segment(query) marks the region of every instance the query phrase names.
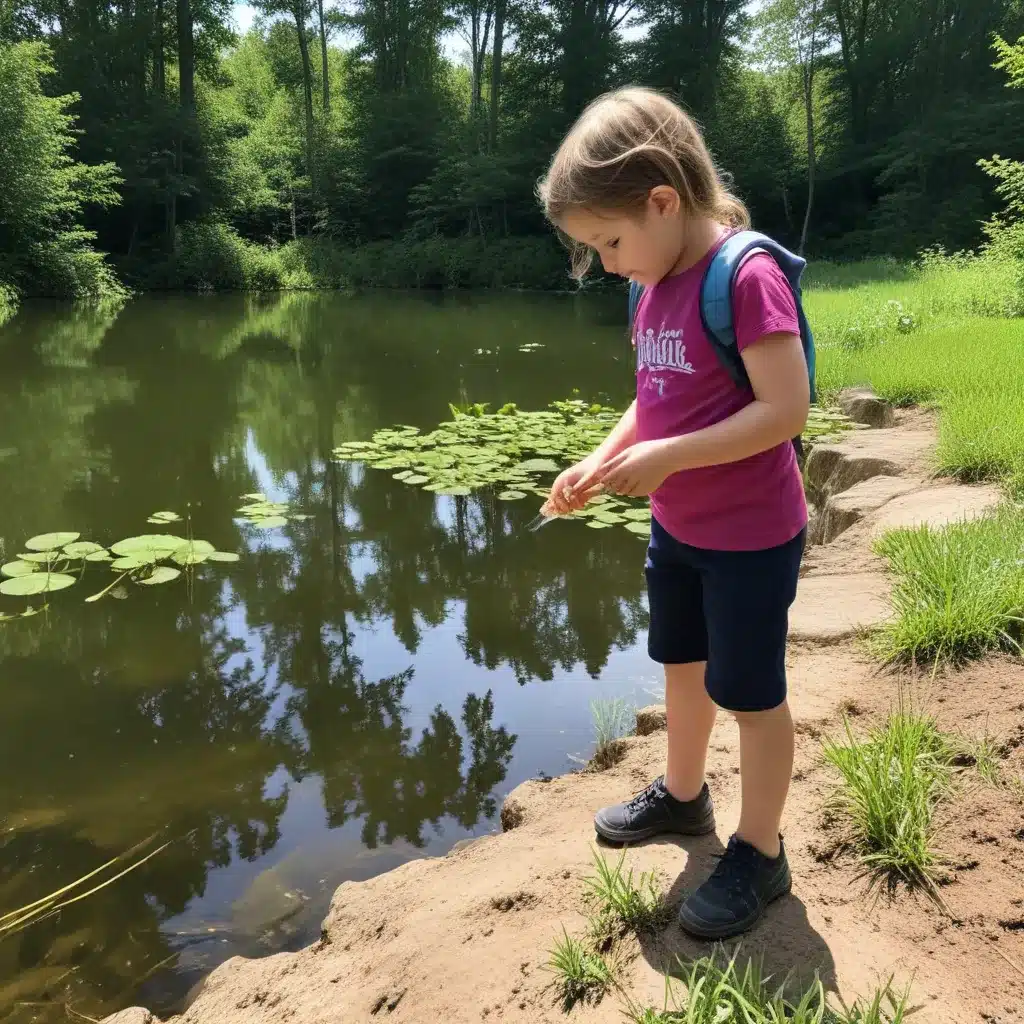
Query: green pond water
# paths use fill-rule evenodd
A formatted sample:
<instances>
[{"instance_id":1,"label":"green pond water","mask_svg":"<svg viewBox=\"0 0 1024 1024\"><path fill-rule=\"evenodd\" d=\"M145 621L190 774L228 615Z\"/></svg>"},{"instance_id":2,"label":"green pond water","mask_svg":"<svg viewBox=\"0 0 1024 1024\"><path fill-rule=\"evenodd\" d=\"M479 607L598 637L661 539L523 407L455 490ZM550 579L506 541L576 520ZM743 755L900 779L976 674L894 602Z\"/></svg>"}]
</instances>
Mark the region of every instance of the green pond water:
<instances>
[{"instance_id":1,"label":"green pond water","mask_svg":"<svg viewBox=\"0 0 1024 1024\"><path fill-rule=\"evenodd\" d=\"M260 956L315 940L334 889L495 829L502 797L523 779L569 770L592 750L591 699L616 696L647 704L660 684L644 653L643 540L631 532L561 522L527 533L541 500L500 501L496 489L452 497L405 485L386 472L332 459L333 448L398 423L429 430L450 416L449 403L484 402L538 410L573 393L622 408L634 387L623 304L617 297L298 295L259 299L236 296L140 298L116 315L31 304L0 332L0 544L7 563L37 534L65 530L105 546L137 534L186 531L239 560L204 564L161 586L132 586L91 604L83 600L114 580L109 564L85 563L84 578L49 598L45 613L0 624L0 917L68 883L156 833L172 845L119 883L18 934L0 940L0 1021L66 1021L68 1008L94 1018L137 1001L170 1013L203 974L231 955ZM288 508L284 525L258 526L238 515L243 496L253 492ZM15 613L47 599L0 596L0 613ZM156 511L177 512L183 522L147 524Z\"/></svg>"}]
</instances>

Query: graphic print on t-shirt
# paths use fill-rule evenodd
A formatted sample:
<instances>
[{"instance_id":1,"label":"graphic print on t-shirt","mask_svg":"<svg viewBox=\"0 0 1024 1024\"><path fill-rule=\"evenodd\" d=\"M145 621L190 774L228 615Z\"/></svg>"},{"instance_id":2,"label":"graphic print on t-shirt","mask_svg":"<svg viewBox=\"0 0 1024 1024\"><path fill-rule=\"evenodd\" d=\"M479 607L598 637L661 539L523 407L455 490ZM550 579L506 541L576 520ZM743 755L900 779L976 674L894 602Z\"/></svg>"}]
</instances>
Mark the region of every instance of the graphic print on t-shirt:
<instances>
[{"instance_id":1,"label":"graphic print on t-shirt","mask_svg":"<svg viewBox=\"0 0 1024 1024\"><path fill-rule=\"evenodd\" d=\"M637 356L637 374L646 369L648 373L646 388L656 388L660 396L664 394L665 378L660 374L667 373L695 374L695 370L692 364L686 357L686 348L683 329L667 329L663 320L657 335L651 327L644 331L638 331L634 340Z\"/></svg>"}]
</instances>

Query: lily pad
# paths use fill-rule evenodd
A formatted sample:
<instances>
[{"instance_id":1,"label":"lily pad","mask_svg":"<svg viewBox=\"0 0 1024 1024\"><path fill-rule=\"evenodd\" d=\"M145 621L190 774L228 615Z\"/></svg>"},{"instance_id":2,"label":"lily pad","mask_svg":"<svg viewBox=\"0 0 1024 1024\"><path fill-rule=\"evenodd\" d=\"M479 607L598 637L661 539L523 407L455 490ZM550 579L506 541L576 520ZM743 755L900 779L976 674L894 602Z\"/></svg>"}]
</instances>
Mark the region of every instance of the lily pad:
<instances>
[{"instance_id":1,"label":"lily pad","mask_svg":"<svg viewBox=\"0 0 1024 1024\"><path fill-rule=\"evenodd\" d=\"M214 550L208 554L208 560L215 562L228 563L238 562L240 557L237 553L220 551Z\"/></svg>"},{"instance_id":2,"label":"lily pad","mask_svg":"<svg viewBox=\"0 0 1024 1024\"><path fill-rule=\"evenodd\" d=\"M67 574L38 572L6 579L0 585L0 593L9 596L29 596L62 590L73 585L76 581L76 577Z\"/></svg>"},{"instance_id":3,"label":"lily pad","mask_svg":"<svg viewBox=\"0 0 1024 1024\"><path fill-rule=\"evenodd\" d=\"M150 575L137 581L141 584L149 586L170 582L178 578L181 574L181 570L172 567L164 566L157 566Z\"/></svg>"},{"instance_id":4,"label":"lily pad","mask_svg":"<svg viewBox=\"0 0 1024 1024\"><path fill-rule=\"evenodd\" d=\"M178 564L185 566L199 564L206 560L215 549L209 542L201 540L194 540L189 542L184 546L174 551L170 558Z\"/></svg>"},{"instance_id":5,"label":"lily pad","mask_svg":"<svg viewBox=\"0 0 1024 1024\"><path fill-rule=\"evenodd\" d=\"M88 541L80 541L66 545L62 553L64 557L75 559L83 558L101 552L105 552L105 549L100 545L94 542Z\"/></svg>"},{"instance_id":6,"label":"lily pad","mask_svg":"<svg viewBox=\"0 0 1024 1024\"><path fill-rule=\"evenodd\" d=\"M142 568L155 563L157 559L150 557L149 558L139 555L126 555L118 558L112 561L111 568L118 571L129 571Z\"/></svg>"},{"instance_id":7,"label":"lily pad","mask_svg":"<svg viewBox=\"0 0 1024 1024\"><path fill-rule=\"evenodd\" d=\"M0 566L0 573L7 577L12 578L23 576L39 571L39 565L32 562L19 559Z\"/></svg>"},{"instance_id":8,"label":"lily pad","mask_svg":"<svg viewBox=\"0 0 1024 1024\"><path fill-rule=\"evenodd\" d=\"M40 551L26 552L22 553L18 556L20 560L27 561L42 565L54 562L62 557L60 551L56 550L50 550L46 551Z\"/></svg>"},{"instance_id":9,"label":"lily pad","mask_svg":"<svg viewBox=\"0 0 1024 1024\"><path fill-rule=\"evenodd\" d=\"M410 485L420 485L429 482L430 477L422 474L417 474L405 478L404 482Z\"/></svg>"},{"instance_id":10,"label":"lily pad","mask_svg":"<svg viewBox=\"0 0 1024 1024\"><path fill-rule=\"evenodd\" d=\"M440 488L436 493L447 496L466 496L471 494L471 488L467 486L458 485Z\"/></svg>"},{"instance_id":11,"label":"lily pad","mask_svg":"<svg viewBox=\"0 0 1024 1024\"><path fill-rule=\"evenodd\" d=\"M526 492L515 490L506 490L499 493L497 496L500 500L509 501L521 500L527 497Z\"/></svg>"},{"instance_id":12,"label":"lily pad","mask_svg":"<svg viewBox=\"0 0 1024 1024\"><path fill-rule=\"evenodd\" d=\"M631 522L633 521L625 523L625 529L640 536L649 537L651 532L650 523Z\"/></svg>"},{"instance_id":13,"label":"lily pad","mask_svg":"<svg viewBox=\"0 0 1024 1024\"><path fill-rule=\"evenodd\" d=\"M168 534L155 534L130 537L118 542L111 546L111 551L120 556L133 556L143 561L158 561L169 556L175 551L189 543L186 539Z\"/></svg>"},{"instance_id":14,"label":"lily pad","mask_svg":"<svg viewBox=\"0 0 1024 1024\"><path fill-rule=\"evenodd\" d=\"M182 521L182 517L178 514L172 511L161 511L152 514L146 521L150 523L161 524L165 524Z\"/></svg>"},{"instance_id":15,"label":"lily pad","mask_svg":"<svg viewBox=\"0 0 1024 1024\"><path fill-rule=\"evenodd\" d=\"M253 519L251 523L261 529L268 529L286 526L288 521L284 516L270 516L266 517Z\"/></svg>"},{"instance_id":16,"label":"lily pad","mask_svg":"<svg viewBox=\"0 0 1024 1024\"><path fill-rule=\"evenodd\" d=\"M613 524L595 519L591 519L587 524L588 527L594 529L605 529L610 528Z\"/></svg>"},{"instance_id":17,"label":"lily pad","mask_svg":"<svg viewBox=\"0 0 1024 1024\"><path fill-rule=\"evenodd\" d=\"M266 496L261 492L252 493L241 495L241 499L249 501L266 501Z\"/></svg>"},{"instance_id":18,"label":"lily pad","mask_svg":"<svg viewBox=\"0 0 1024 1024\"><path fill-rule=\"evenodd\" d=\"M102 549L86 556L86 561L93 562L107 562L112 561L112 557L110 553L104 549Z\"/></svg>"},{"instance_id":19,"label":"lily pad","mask_svg":"<svg viewBox=\"0 0 1024 1024\"><path fill-rule=\"evenodd\" d=\"M25 542L25 547L33 551L46 551L56 548L60 548L77 540L80 536L80 532L55 532L35 536Z\"/></svg>"}]
</instances>

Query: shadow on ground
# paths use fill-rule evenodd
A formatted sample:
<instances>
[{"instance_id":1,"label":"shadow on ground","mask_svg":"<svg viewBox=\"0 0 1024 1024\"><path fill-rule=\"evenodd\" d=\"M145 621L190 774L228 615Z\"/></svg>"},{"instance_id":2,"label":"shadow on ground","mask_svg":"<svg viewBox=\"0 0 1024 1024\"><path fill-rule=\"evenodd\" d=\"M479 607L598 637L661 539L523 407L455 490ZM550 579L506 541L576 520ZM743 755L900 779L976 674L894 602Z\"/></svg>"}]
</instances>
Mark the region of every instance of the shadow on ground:
<instances>
[{"instance_id":1,"label":"shadow on ground","mask_svg":"<svg viewBox=\"0 0 1024 1024\"><path fill-rule=\"evenodd\" d=\"M834 960L825 938L810 924L804 903L792 893L771 905L762 920L747 934L719 945L725 956L731 957L738 952L741 962L749 958L762 963L764 976L771 976L779 982L788 978L791 992L808 987L817 975L828 992L838 991ZM659 933L641 940L642 955L658 974L681 973L680 960L683 965L712 953L716 945L687 936L675 921L678 908L689 894L709 876L724 848L717 834L706 837L674 840L662 838L650 841L676 846L685 865L665 896L671 911L671 923Z\"/></svg>"}]
</instances>

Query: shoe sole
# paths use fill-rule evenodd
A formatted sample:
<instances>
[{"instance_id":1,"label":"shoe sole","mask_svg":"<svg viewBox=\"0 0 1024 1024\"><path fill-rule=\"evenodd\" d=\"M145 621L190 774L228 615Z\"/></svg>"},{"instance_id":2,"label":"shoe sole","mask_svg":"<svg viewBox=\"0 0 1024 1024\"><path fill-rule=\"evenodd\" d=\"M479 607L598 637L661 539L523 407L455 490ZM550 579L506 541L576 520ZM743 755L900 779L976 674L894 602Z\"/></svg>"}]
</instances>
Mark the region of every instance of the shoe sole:
<instances>
[{"instance_id":1,"label":"shoe sole","mask_svg":"<svg viewBox=\"0 0 1024 1024\"><path fill-rule=\"evenodd\" d=\"M762 908L751 917L740 922L718 927L710 926L698 921L684 917L685 903L679 912L678 917L679 924L683 931L694 937L707 940L724 940L741 934L752 928L760 919L771 904L789 894L793 888L791 878L784 888L771 895Z\"/></svg>"},{"instance_id":2,"label":"shoe sole","mask_svg":"<svg viewBox=\"0 0 1024 1024\"><path fill-rule=\"evenodd\" d=\"M619 843L626 843L637 842L660 835L679 835L689 837L694 837L712 834L716 828L715 820L711 820L686 829L674 828L662 828L654 827L627 833L617 832L603 828L596 820L594 826L597 834L608 842Z\"/></svg>"}]
</instances>

